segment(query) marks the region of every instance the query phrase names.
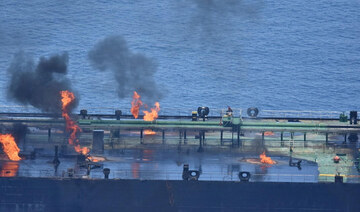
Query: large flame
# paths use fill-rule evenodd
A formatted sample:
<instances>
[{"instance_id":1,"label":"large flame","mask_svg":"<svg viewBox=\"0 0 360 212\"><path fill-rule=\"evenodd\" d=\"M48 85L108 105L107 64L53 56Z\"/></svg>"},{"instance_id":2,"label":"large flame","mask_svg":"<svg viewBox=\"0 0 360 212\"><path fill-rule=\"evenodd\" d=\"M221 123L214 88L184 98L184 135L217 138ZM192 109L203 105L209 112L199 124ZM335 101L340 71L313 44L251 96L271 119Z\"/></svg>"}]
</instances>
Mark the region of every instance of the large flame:
<instances>
[{"instance_id":1,"label":"large flame","mask_svg":"<svg viewBox=\"0 0 360 212\"><path fill-rule=\"evenodd\" d=\"M135 119L137 119L139 114L139 110L143 103L140 99L141 96L135 91L134 92L133 99L131 103L132 107L131 108L131 112ZM143 119L146 121L152 121L158 118L158 113L160 110L160 106L159 102L156 102L154 108L151 108L151 111L143 111L144 115Z\"/></svg>"},{"instance_id":2,"label":"large flame","mask_svg":"<svg viewBox=\"0 0 360 212\"><path fill-rule=\"evenodd\" d=\"M20 151L20 150L17 145L14 138L11 134L0 134L0 142L2 145L4 153L8 156L9 159L13 161L17 161L21 160L21 159L18 154Z\"/></svg>"},{"instance_id":3,"label":"large flame","mask_svg":"<svg viewBox=\"0 0 360 212\"><path fill-rule=\"evenodd\" d=\"M139 114L139 109L142 104L143 104L141 100L140 101L140 96L135 90L134 92L133 99L131 103L132 107L131 108L131 112L133 115L135 119L137 119Z\"/></svg>"},{"instance_id":4,"label":"large flame","mask_svg":"<svg viewBox=\"0 0 360 212\"><path fill-rule=\"evenodd\" d=\"M275 161L272 160L271 157L267 157L265 153L265 151L260 155L261 163L270 164L275 164Z\"/></svg>"},{"instance_id":5,"label":"large flame","mask_svg":"<svg viewBox=\"0 0 360 212\"><path fill-rule=\"evenodd\" d=\"M71 133L69 139L68 138L69 144L74 145L74 147L75 151L84 155L88 154L90 150L86 147L81 147L79 143L79 141L76 137L77 133L82 131L80 127L70 118L69 113L69 105L74 101L75 97L73 93L69 91L65 90L60 92L62 99L61 98L62 104L62 115L65 119L66 123L66 130L70 132Z\"/></svg>"},{"instance_id":6,"label":"large flame","mask_svg":"<svg viewBox=\"0 0 360 212\"><path fill-rule=\"evenodd\" d=\"M156 102L155 104L155 108L151 108L151 112L145 111L142 112L145 114L143 118L146 121L152 121L158 118L158 113L160 110L160 106L159 102Z\"/></svg>"}]
</instances>

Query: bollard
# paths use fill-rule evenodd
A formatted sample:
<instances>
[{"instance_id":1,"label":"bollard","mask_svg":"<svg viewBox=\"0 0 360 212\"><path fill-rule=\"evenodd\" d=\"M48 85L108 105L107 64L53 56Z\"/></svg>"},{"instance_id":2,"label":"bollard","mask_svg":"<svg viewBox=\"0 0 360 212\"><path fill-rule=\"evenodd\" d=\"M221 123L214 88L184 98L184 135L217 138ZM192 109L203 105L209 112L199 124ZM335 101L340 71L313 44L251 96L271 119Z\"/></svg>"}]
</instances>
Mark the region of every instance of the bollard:
<instances>
[{"instance_id":1,"label":"bollard","mask_svg":"<svg viewBox=\"0 0 360 212\"><path fill-rule=\"evenodd\" d=\"M103 171L104 175L104 179L109 179L110 169L108 168L104 168Z\"/></svg>"},{"instance_id":2,"label":"bollard","mask_svg":"<svg viewBox=\"0 0 360 212\"><path fill-rule=\"evenodd\" d=\"M184 164L183 167L183 171L182 176L183 180L187 180L188 178L189 164Z\"/></svg>"}]
</instances>

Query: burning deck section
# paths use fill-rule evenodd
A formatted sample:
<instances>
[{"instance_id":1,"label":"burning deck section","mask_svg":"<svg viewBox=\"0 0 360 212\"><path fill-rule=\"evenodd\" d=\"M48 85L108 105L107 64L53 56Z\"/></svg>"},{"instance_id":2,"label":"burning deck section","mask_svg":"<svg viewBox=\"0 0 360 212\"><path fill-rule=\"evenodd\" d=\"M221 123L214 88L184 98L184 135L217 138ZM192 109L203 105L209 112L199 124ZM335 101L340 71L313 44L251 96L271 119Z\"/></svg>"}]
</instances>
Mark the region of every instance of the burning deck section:
<instances>
[{"instance_id":1,"label":"burning deck section","mask_svg":"<svg viewBox=\"0 0 360 212\"><path fill-rule=\"evenodd\" d=\"M241 162L245 162L258 165L273 165L278 163L276 161L271 159L271 157L266 156L265 152L261 153L263 154L260 154L259 158L245 158L241 160Z\"/></svg>"},{"instance_id":2,"label":"burning deck section","mask_svg":"<svg viewBox=\"0 0 360 212\"><path fill-rule=\"evenodd\" d=\"M182 180L183 164L190 164L190 169L199 171L199 181L239 181L239 172L246 171L251 173L250 182L318 182L318 168L316 163L308 161L303 162L301 170L288 166L289 157L272 157L277 164L253 163L246 159L257 157L255 155L247 154L230 154L226 152L211 151L198 154L195 149L184 149L184 151L155 149L133 150L130 149L123 152L121 150L107 151L103 156L99 157L99 162L95 163L100 167L94 167L89 171L76 157L60 157L61 164L55 170L51 157L44 155L39 155L35 160L23 160L19 162L0 161L1 172L3 176L32 177L50 177L79 178L104 179L103 168L110 168L110 173L109 177L112 179L130 179L153 180Z\"/></svg>"},{"instance_id":3,"label":"burning deck section","mask_svg":"<svg viewBox=\"0 0 360 212\"><path fill-rule=\"evenodd\" d=\"M77 138L77 133L79 133L82 131L80 127L72 120L69 114L69 106L74 102L75 98L74 94L68 91L61 91L61 95L62 99L61 98L62 104L62 115L64 118L66 122L66 130L70 132L70 135L68 140L70 145L73 145L76 152L86 155L88 154L90 150L86 147L81 147Z\"/></svg>"},{"instance_id":4,"label":"burning deck section","mask_svg":"<svg viewBox=\"0 0 360 212\"><path fill-rule=\"evenodd\" d=\"M0 134L0 143L4 153L6 154L9 159L13 161L18 161L22 159L19 156L20 149L18 147L13 136L10 134Z\"/></svg>"},{"instance_id":5,"label":"burning deck section","mask_svg":"<svg viewBox=\"0 0 360 212\"><path fill-rule=\"evenodd\" d=\"M103 178L102 168L108 168L112 170L110 176L117 178L142 179L143 173L151 173L153 168L159 174L153 179L165 179L170 178L160 170L169 169L175 164L160 163L154 164L146 162L153 160L150 158L137 158L133 156L128 156L136 159L139 163L134 162L119 166L115 161L129 160L120 155L129 150L141 151L155 147L169 151L181 158L184 153L196 158L197 154L203 158L208 157L203 155L210 151L219 151L228 150L227 154L234 152L248 156L233 156L239 158L235 161L242 167L252 166L247 170L235 168L240 171L250 171L254 177L260 175L253 172L261 167L279 171L277 167L285 166L292 171L297 172L305 168L308 160L319 164L316 169L321 172L309 175L323 178L326 177L334 182L334 176L339 172L350 179L356 179L357 174L356 167L356 155L353 150L357 147L347 146L343 139L347 139L346 135L356 134L359 130L358 126L333 121L301 122L296 123L272 120L242 120L236 117L230 122L209 117L204 121L193 121L180 118L176 120L157 120L149 121L129 119L123 119L119 114L119 120L95 120L83 118L73 122L83 130L78 136L79 145L83 148L91 149L92 154L100 149L100 157L109 159L100 161L99 173L96 169L92 170L90 176ZM20 142L21 148L27 156L33 151L40 155L47 151L51 152L55 145L60 146L60 166L56 176L62 176L63 171L69 171L62 165L69 164L71 169L76 170L75 165L70 160L68 164L65 158L75 156L75 151L68 148L64 140L68 138L64 130L64 121L52 118L31 119L13 118L9 119L3 118L2 122L5 127L10 126L15 122L21 122L33 130L26 135L26 142ZM203 172L201 179L214 180L220 180L220 177L234 179L221 172L211 176L206 174L208 169L203 167L214 166L204 164L201 168ZM188 163L193 167L195 159L176 162L177 167L173 179L178 179L181 175L182 165ZM336 155L345 154L347 159L341 160L339 164L333 164L332 158ZM94 131L102 132L101 141L95 145ZM27 161L21 161L19 167L20 171ZM123 152L113 156L111 152L119 150ZM96 163L100 160L95 159L89 162ZM47 173L52 173L51 169L45 169ZM89 171L85 164L85 174ZM227 164L237 168L236 164ZM300 174L300 178L305 179L304 175ZM280 157L288 157L284 160L278 158ZM267 154L261 157L264 150ZM224 170L224 167L218 167L219 170ZM105 155L101 154L105 148ZM301 150L297 145L302 145ZM220 160L213 157L214 161ZM157 154L163 154L156 150ZM288 175L294 176L294 172ZM199 170L200 166L194 167ZM23 172L19 171L20 177ZM298 158L293 160L292 156Z\"/></svg>"}]
</instances>

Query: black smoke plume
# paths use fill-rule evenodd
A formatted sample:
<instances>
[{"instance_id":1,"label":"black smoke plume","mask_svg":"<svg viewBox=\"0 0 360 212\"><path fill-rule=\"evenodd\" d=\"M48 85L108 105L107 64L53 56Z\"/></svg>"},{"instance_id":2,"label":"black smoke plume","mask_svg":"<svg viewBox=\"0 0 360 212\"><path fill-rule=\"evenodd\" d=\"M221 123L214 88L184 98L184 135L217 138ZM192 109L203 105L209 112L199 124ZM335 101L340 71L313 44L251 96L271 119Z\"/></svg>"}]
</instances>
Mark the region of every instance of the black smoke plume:
<instances>
[{"instance_id":1,"label":"black smoke plume","mask_svg":"<svg viewBox=\"0 0 360 212\"><path fill-rule=\"evenodd\" d=\"M251 16L256 14L258 9L260 8L263 3L262 2L263 0L248 1L240 0L192 0L198 8L205 12L205 11L209 13L221 13L219 14L229 13L241 16Z\"/></svg>"},{"instance_id":2,"label":"black smoke plume","mask_svg":"<svg viewBox=\"0 0 360 212\"><path fill-rule=\"evenodd\" d=\"M34 60L22 52L20 52L15 55L11 64L7 71L11 76L10 82L8 88L8 98L24 105L31 105L45 112L57 113L61 112L61 100L60 91L65 90L72 91L70 81L66 76L67 72L68 58L68 53L58 54L54 55L48 58L41 57L37 65L35 65ZM72 106L73 109L78 103L78 97Z\"/></svg>"},{"instance_id":3,"label":"black smoke plume","mask_svg":"<svg viewBox=\"0 0 360 212\"><path fill-rule=\"evenodd\" d=\"M158 100L162 98L163 94L158 88L154 79L154 75L157 69L157 65L149 58L142 54L132 52L128 47L126 42L122 36L110 36L100 41L89 51L88 56L93 67L101 71L112 71L116 80L118 83L117 91L120 98L132 96L133 91L137 91L143 98L150 100Z\"/></svg>"}]
</instances>

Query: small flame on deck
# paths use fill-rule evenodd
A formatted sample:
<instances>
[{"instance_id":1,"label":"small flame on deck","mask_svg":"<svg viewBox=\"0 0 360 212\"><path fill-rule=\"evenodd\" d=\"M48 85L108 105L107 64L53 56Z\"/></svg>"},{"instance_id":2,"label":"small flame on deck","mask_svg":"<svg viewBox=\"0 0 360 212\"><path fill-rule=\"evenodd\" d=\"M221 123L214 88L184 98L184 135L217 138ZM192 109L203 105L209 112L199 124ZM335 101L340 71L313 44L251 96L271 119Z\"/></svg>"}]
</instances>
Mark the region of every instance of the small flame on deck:
<instances>
[{"instance_id":1,"label":"small flame on deck","mask_svg":"<svg viewBox=\"0 0 360 212\"><path fill-rule=\"evenodd\" d=\"M271 157L267 157L265 153L265 151L260 155L261 163L270 164L275 164L275 161L272 160Z\"/></svg>"},{"instance_id":2,"label":"small flame on deck","mask_svg":"<svg viewBox=\"0 0 360 212\"><path fill-rule=\"evenodd\" d=\"M155 131L149 130L144 130L144 134L147 135L154 135L157 133Z\"/></svg>"},{"instance_id":3,"label":"small flame on deck","mask_svg":"<svg viewBox=\"0 0 360 212\"><path fill-rule=\"evenodd\" d=\"M132 107L131 108L131 112L133 115L135 119L137 119L139 114L139 110L140 106L142 106L143 103L142 102L140 99L141 96L135 91L134 92L133 99L131 103Z\"/></svg>"},{"instance_id":4,"label":"small flame on deck","mask_svg":"<svg viewBox=\"0 0 360 212\"><path fill-rule=\"evenodd\" d=\"M11 134L0 134L0 142L2 145L4 153L8 156L9 159L13 161L17 161L21 160L21 159L18 154L20 151L20 150L17 145L14 138Z\"/></svg>"},{"instance_id":5,"label":"small flame on deck","mask_svg":"<svg viewBox=\"0 0 360 212\"><path fill-rule=\"evenodd\" d=\"M68 110L69 105L75 100L75 97L73 93L69 91L65 90L60 92L62 99L61 98L62 104L62 115L65 119L66 123L66 130L70 132L71 132L70 136L68 140L70 145L74 145L74 147L75 151L84 155L88 154L90 150L86 147L81 147L79 143L79 141L76 137L77 133L82 131L80 127L70 118Z\"/></svg>"},{"instance_id":6,"label":"small flame on deck","mask_svg":"<svg viewBox=\"0 0 360 212\"><path fill-rule=\"evenodd\" d=\"M160 106L159 102L156 102L155 104L155 108L151 108L151 112L145 111L142 112L145 114L143 118L146 121L152 121L158 118L158 113L160 110Z\"/></svg>"},{"instance_id":7,"label":"small flame on deck","mask_svg":"<svg viewBox=\"0 0 360 212\"><path fill-rule=\"evenodd\" d=\"M274 132L270 131L266 131L265 133L264 131L264 136L274 136Z\"/></svg>"},{"instance_id":8,"label":"small flame on deck","mask_svg":"<svg viewBox=\"0 0 360 212\"><path fill-rule=\"evenodd\" d=\"M100 162L99 157L91 156L90 155L86 158L89 160L93 162L99 162L99 160ZM104 161L104 159L100 160L103 161Z\"/></svg>"}]
</instances>

